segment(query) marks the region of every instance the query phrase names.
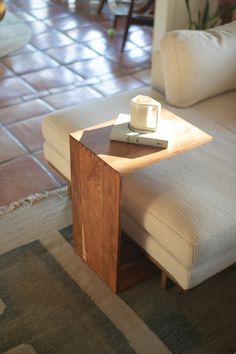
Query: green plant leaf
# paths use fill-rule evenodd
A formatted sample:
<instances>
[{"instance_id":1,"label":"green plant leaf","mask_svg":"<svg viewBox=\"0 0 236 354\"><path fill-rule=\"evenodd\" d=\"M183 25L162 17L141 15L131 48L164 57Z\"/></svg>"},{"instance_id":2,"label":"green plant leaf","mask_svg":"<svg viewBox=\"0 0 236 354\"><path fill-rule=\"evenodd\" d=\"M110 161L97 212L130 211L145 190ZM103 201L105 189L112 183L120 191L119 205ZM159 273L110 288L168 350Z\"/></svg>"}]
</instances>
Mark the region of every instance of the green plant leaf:
<instances>
[{"instance_id":1,"label":"green plant leaf","mask_svg":"<svg viewBox=\"0 0 236 354\"><path fill-rule=\"evenodd\" d=\"M211 17L210 21L210 25L209 28L211 28L217 25L221 17L222 17L227 13L234 10L235 8L236 10L236 5L228 5L224 7L217 10L215 14Z\"/></svg>"},{"instance_id":2,"label":"green plant leaf","mask_svg":"<svg viewBox=\"0 0 236 354\"><path fill-rule=\"evenodd\" d=\"M193 21L191 11L190 5L190 1L189 0L185 0L185 2L188 14L189 24L189 29L192 30L192 29L199 30L205 30L209 28L211 28L215 26L219 23L220 18L226 14L226 13L235 9L236 9L236 4L230 5L226 5L216 11L216 13L212 16L210 16L210 7L209 0L206 0L204 9L202 14L200 10L198 10L198 16L197 21Z\"/></svg>"},{"instance_id":3,"label":"green plant leaf","mask_svg":"<svg viewBox=\"0 0 236 354\"><path fill-rule=\"evenodd\" d=\"M201 29L204 30L206 29L209 21L209 8L210 8L209 4L209 0L206 0L206 2L203 14L202 19L200 26Z\"/></svg>"},{"instance_id":4,"label":"green plant leaf","mask_svg":"<svg viewBox=\"0 0 236 354\"><path fill-rule=\"evenodd\" d=\"M188 14L189 24L189 29L192 29L192 19L191 12L189 4L189 0L185 0L185 2Z\"/></svg>"},{"instance_id":5,"label":"green plant leaf","mask_svg":"<svg viewBox=\"0 0 236 354\"><path fill-rule=\"evenodd\" d=\"M201 27L201 12L202 11L198 10L198 16L197 25L197 29L200 29Z\"/></svg>"}]
</instances>

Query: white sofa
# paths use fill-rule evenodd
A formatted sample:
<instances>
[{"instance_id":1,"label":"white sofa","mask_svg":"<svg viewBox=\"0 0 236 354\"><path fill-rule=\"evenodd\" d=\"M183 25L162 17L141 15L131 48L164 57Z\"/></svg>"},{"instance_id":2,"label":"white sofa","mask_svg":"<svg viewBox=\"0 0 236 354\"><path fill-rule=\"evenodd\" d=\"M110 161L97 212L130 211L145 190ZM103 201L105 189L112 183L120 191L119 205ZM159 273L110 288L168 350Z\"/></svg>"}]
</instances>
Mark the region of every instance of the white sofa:
<instances>
[{"instance_id":1,"label":"white sofa","mask_svg":"<svg viewBox=\"0 0 236 354\"><path fill-rule=\"evenodd\" d=\"M154 55L152 69L152 88L145 88L82 104L50 114L44 119L42 128L45 141L45 155L47 160L70 181L69 133L115 118L118 113L129 113L130 99L138 94L148 95L158 100L171 111L213 136L213 142L134 173L125 178L123 193L123 208L122 227L146 252L152 256L183 289L189 289L234 263L236 258L236 51L236 22L207 32L195 31L175 31L166 35L162 41L161 52Z\"/></svg>"}]
</instances>

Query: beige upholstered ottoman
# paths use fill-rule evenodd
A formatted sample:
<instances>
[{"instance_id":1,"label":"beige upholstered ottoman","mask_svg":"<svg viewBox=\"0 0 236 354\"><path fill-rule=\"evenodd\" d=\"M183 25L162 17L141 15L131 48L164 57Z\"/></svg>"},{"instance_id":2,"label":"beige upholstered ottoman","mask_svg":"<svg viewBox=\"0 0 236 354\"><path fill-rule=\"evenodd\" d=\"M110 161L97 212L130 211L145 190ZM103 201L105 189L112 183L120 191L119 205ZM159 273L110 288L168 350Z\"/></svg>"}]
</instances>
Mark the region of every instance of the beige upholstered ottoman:
<instances>
[{"instance_id":1,"label":"beige upholstered ottoman","mask_svg":"<svg viewBox=\"0 0 236 354\"><path fill-rule=\"evenodd\" d=\"M187 109L178 109L168 106L169 109L213 136L214 142L153 166L139 171L125 178L123 193L123 214L122 227L138 244L160 264L183 289L189 289L211 276L234 263L236 259L236 183L235 164L232 169L232 162L236 155L236 122L233 108L236 97L236 92L232 91L226 94L208 100ZM149 95L165 104L165 99L154 90L148 88L129 92L119 95L86 103L48 115L43 122L43 133L45 140L45 155L48 161L70 181L69 133L73 132L116 117L118 113L128 113L130 99L139 93ZM224 128L225 124L231 124L231 130ZM221 105L220 111L217 105L219 101Z\"/></svg>"}]
</instances>

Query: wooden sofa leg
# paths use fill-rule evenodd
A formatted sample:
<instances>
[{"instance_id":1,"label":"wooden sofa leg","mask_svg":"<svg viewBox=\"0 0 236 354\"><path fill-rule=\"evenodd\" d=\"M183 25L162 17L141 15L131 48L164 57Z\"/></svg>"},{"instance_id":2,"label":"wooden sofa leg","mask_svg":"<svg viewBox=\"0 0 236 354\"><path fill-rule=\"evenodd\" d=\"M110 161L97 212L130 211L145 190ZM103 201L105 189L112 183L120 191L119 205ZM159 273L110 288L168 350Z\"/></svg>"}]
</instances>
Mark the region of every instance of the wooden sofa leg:
<instances>
[{"instance_id":1,"label":"wooden sofa leg","mask_svg":"<svg viewBox=\"0 0 236 354\"><path fill-rule=\"evenodd\" d=\"M163 271L161 271L161 274L160 287L165 290L167 287L168 278L167 274Z\"/></svg>"},{"instance_id":2,"label":"wooden sofa leg","mask_svg":"<svg viewBox=\"0 0 236 354\"><path fill-rule=\"evenodd\" d=\"M97 11L97 12L99 15L102 11L103 7L105 4L106 0L100 0Z\"/></svg>"}]
</instances>

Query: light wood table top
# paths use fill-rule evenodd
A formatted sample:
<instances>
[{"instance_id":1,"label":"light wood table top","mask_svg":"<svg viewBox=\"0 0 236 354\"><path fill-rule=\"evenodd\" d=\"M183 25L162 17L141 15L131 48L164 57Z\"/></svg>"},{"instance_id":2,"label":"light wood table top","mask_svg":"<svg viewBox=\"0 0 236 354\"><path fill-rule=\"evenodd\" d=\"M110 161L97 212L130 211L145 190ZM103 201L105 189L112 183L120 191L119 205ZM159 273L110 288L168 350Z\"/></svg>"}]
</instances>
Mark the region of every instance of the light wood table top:
<instances>
[{"instance_id":1,"label":"light wood table top","mask_svg":"<svg viewBox=\"0 0 236 354\"><path fill-rule=\"evenodd\" d=\"M110 133L115 120L109 121L71 134L71 136L85 146L107 164L121 174L128 174L138 169L171 157L211 141L212 137L206 133L174 114L162 108L162 121L164 121L165 127L170 130L170 141L167 149L161 149L154 147L110 141Z\"/></svg>"}]
</instances>

